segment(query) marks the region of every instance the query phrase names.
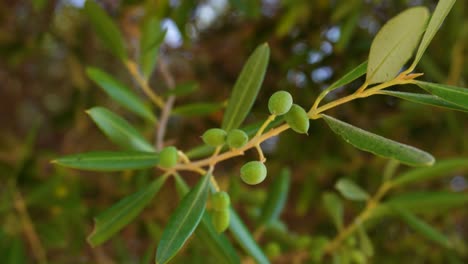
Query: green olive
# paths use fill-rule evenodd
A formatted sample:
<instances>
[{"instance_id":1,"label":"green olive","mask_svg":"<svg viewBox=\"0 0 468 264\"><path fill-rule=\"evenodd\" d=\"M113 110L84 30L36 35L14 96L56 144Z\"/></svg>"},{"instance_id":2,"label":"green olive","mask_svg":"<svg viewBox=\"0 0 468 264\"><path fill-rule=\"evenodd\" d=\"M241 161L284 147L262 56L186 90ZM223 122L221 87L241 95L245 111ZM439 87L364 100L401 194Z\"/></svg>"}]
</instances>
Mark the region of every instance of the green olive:
<instances>
[{"instance_id":1,"label":"green olive","mask_svg":"<svg viewBox=\"0 0 468 264\"><path fill-rule=\"evenodd\" d=\"M229 194L223 191L219 191L221 192L214 193L211 198L211 201L213 210L218 211L220 211L228 209L230 205L230 199Z\"/></svg>"},{"instance_id":2,"label":"green olive","mask_svg":"<svg viewBox=\"0 0 468 264\"><path fill-rule=\"evenodd\" d=\"M225 130L217 128L212 128L208 130L202 135L202 137L203 141L208 145L213 147L222 146L225 142L226 136L227 134Z\"/></svg>"},{"instance_id":3,"label":"green olive","mask_svg":"<svg viewBox=\"0 0 468 264\"><path fill-rule=\"evenodd\" d=\"M236 129L229 131L227 134L227 138L226 140L229 147L234 148L240 148L244 146L248 141L248 136L243 130L237 129Z\"/></svg>"},{"instance_id":4,"label":"green olive","mask_svg":"<svg viewBox=\"0 0 468 264\"><path fill-rule=\"evenodd\" d=\"M266 166L261 162L259 161L251 161L242 166L241 170L240 171L241 179L246 183L250 185L254 185L260 183L266 178L267 172Z\"/></svg>"},{"instance_id":5,"label":"green olive","mask_svg":"<svg viewBox=\"0 0 468 264\"><path fill-rule=\"evenodd\" d=\"M219 211L212 211L212 222L215 229L218 233L224 232L229 226L230 220L230 211L227 209Z\"/></svg>"},{"instance_id":6,"label":"green olive","mask_svg":"<svg viewBox=\"0 0 468 264\"><path fill-rule=\"evenodd\" d=\"M177 164L178 156L177 149L174 147L172 145L161 150L159 156L159 166L163 167L164 168L170 168L176 165Z\"/></svg>"},{"instance_id":7,"label":"green olive","mask_svg":"<svg viewBox=\"0 0 468 264\"><path fill-rule=\"evenodd\" d=\"M293 104L291 108L285 116L285 119L288 124L292 129L298 133L302 133L303 134L307 133L307 132L309 128L309 118L305 110L301 107L299 105Z\"/></svg>"},{"instance_id":8,"label":"green olive","mask_svg":"<svg viewBox=\"0 0 468 264\"><path fill-rule=\"evenodd\" d=\"M292 105L293 101L292 97L290 93L285 91L279 91L277 92L276 92L269 98L268 107L271 114L280 115L286 114L290 109Z\"/></svg>"}]
</instances>

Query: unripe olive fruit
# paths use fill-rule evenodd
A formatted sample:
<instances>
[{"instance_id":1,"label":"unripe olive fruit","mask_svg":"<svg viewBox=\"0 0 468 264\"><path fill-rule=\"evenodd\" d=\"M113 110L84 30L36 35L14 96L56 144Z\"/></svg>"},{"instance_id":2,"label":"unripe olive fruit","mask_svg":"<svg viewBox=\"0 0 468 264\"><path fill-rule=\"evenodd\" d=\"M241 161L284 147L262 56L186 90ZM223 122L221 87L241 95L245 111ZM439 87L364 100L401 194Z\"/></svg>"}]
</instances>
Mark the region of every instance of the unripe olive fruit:
<instances>
[{"instance_id":1,"label":"unripe olive fruit","mask_svg":"<svg viewBox=\"0 0 468 264\"><path fill-rule=\"evenodd\" d=\"M208 145L215 147L223 145L225 142L226 136L227 134L225 130L217 128L212 128L205 131L205 132L202 136L203 141Z\"/></svg>"},{"instance_id":2,"label":"unripe olive fruit","mask_svg":"<svg viewBox=\"0 0 468 264\"><path fill-rule=\"evenodd\" d=\"M305 110L301 107L299 105L293 104L291 108L285 116L285 119L288 124L292 129L298 133L307 133L307 132L309 128L309 118Z\"/></svg>"},{"instance_id":3,"label":"unripe olive fruit","mask_svg":"<svg viewBox=\"0 0 468 264\"><path fill-rule=\"evenodd\" d=\"M248 136L243 130L237 129L233 129L227 133L227 138L226 140L229 147L234 148L240 148L244 146L248 141Z\"/></svg>"},{"instance_id":4,"label":"unripe olive fruit","mask_svg":"<svg viewBox=\"0 0 468 264\"><path fill-rule=\"evenodd\" d=\"M224 232L229 226L230 220L230 211L227 209L219 211L212 211L212 222L215 229L218 233Z\"/></svg>"},{"instance_id":5,"label":"unripe olive fruit","mask_svg":"<svg viewBox=\"0 0 468 264\"><path fill-rule=\"evenodd\" d=\"M292 105L293 101L292 97L290 93L285 91L279 91L277 92L276 92L269 98L268 107L271 114L280 115L286 114L290 109Z\"/></svg>"},{"instance_id":6,"label":"unripe olive fruit","mask_svg":"<svg viewBox=\"0 0 468 264\"><path fill-rule=\"evenodd\" d=\"M211 198L211 201L213 210L218 211L226 210L229 208L230 204L230 199L228 193L227 193L223 191L219 191L221 192L214 193Z\"/></svg>"},{"instance_id":7,"label":"unripe olive fruit","mask_svg":"<svg viewBox=\"0 0 468 264\"><path fill-rule=\"evenodd\" d=\"M159 166L163 167L164 168L170 168L176 165L177 164L178 156L177 150L175 147L171 146L164 148L160 151L159 158Z\"/></svg>"},{"instance_id":8,"label":"unripe olive fruit","mask_svg":"<svg viewBox=\"0 0 468 264\"><path fill-rule=\"evenodd\" d=\"M266 166L261 162L259 161L251 161L242 166L240 172L241 178L244 182L248 184L253 185L260 183L266 178L267 172Z\"/></svg>"}]
</instances>

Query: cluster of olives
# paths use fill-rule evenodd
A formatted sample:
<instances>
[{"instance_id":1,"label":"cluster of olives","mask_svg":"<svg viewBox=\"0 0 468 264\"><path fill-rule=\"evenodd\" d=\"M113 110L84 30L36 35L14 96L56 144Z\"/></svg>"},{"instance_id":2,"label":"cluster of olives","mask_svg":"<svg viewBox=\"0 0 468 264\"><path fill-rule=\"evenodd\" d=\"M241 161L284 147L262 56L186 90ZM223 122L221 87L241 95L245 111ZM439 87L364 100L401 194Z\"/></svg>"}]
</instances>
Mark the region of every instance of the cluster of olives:
<instances>
[{"instance_id":1,"label":"cluster of olives","mask_svg":"<svg viewBox=\"0 0 468 264\"><path fill-rule=\"evenodd\" d=\"M288 124L295 132L304 134L308 132L309 126L309 118L305 110L300 106L296 104L293 104L293 100L291 94L285 91L278 91L273 94L269 99L268 106L269 110L272 115L284 115L285 119Z\"/></svg>"},{"instance_id":2,"label":"cluster of olives","mask_svg":"<svg viewBox=\"0 0 468 264\"><path fill-rule=\"evenodd\" d=\"M234 129L228 132L222 129L218 128L211 128L205 132L202 136L203 141L210 146L217 147L222 146L226 143L231 148L240 148L244 146L248 141L248 135L242 130L238 129Z\"/></svg>"},{"instance_id":3,"label":"cluster of olives","mask_svg":"<svg viewBox=\"0 0 468 264\"><path fill-rule=\"evenodd\" d=\"M213 225L216 231L220 233L224 231L228 228L230 220L230 215L229 211L230 201L229 195L223 191L214 193L211 197L212 213L211 217Z\"/></svg>"}]
</instances>

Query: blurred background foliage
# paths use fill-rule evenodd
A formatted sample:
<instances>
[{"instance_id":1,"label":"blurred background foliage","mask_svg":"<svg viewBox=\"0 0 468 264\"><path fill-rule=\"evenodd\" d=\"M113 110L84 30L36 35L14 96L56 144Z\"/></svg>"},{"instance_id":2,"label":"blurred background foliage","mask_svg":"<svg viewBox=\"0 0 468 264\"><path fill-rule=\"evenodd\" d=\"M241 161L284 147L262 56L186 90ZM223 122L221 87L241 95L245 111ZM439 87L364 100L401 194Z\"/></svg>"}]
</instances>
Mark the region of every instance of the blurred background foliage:
<instances>
[{"instance_id":1,"label":"blurred background foliage","mask_svg":"<svg viewBox=\"0 0 468 264\"><path fill-rule=\"evenodd\" d=\"M167 184L150 207L135 221L103 246L94 249L87 245L86 236L92 229L92 218L120 198L137 190L155 176L153 171L114 173L85 173L52 166L50 160L60 155L95 150L114 149L83 111L95 105L103 105L123 115L152 138L154 128L117 106L84 75L85 66L98 66L141 93L121 63L101 45L81 9L84 0L39 0L23 1L5 0L0 2L0 251L3 263L35 263L36 254L46 256L49 263L149 263L153 261L155 248L163 227L177 203L173 184ZM176 107L197 103L216 103L199 111L179 109L169 123L167 142L187 151L201 143L199 136L208 128L219 126L223 115L218 106L225 102L244 61L259 43L268 42L271 48L271 58L263 88L247 122L252 123L267 117L267 101L270 94L279 89L290 91L297 103L307 108L322 89L365 60L373 37L385 21L410 6L421 5L434 9L436 0L261 0L122 0L103 0L99 2L116 21L124 34L130 54L138 54L139 25L150 16L157 16L168 31L161 53L178 84L195 83L196 91L178 98ZM269 177L261 186L249 187L240 183L237 173L241 165L256 153L218 165L217 169L223 188L229 190L234 204L251 228L266 197L268 186L283 167L289 167L292 174L289 195L278 227L282 232L267 232L260 238L260 244L276 255L275 262L284 263L294 260L297 243L309 243L311 236L336 235L331 222L321 205L320 198L325 191L331 191L337 179L345 176L356 181L372 194L380 183L386 161L352 148L329 131L322 121L311 122L310 136L286 133L263 144L268 159ZM431 153L438 159L468 155L468 118L466 114L376 96L370 99L354 101L331 111L330 114L386 137L414 145ZM457 242L454 250L444 249L424 239L397 220L388 219L375 223L369 234L374 243L375 253L370 263L466 263L468 259L468 217L467 206L434 215L435 208L424 208L432 224ZM468 67L468 28L467 1L458 0L417 69L425 73L425 80L466 87ZM441 179L411 186L412 190L443 190L468 193L467 175L460 172ZM191 242L175 261L182 263L206 263L210 260L201 244ZM345 222L350 221L361 208L358 203L345 202ZM162 95L166 88L158 72L152 76L151 85ZM331 94L330 99L341 96L356 88L357 82ZM186 177L193 184L193 174ZM401 87L409 91L415 87Z\"/></svg>"}]
</instances>

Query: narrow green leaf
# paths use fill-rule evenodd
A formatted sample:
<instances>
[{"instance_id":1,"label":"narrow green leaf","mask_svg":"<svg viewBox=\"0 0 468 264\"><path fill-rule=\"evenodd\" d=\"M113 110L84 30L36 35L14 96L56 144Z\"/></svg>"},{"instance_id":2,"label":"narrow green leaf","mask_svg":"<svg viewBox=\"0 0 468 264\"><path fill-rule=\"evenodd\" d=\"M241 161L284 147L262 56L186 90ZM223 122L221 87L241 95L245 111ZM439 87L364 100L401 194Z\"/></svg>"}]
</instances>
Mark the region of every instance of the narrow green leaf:
<instances>
[{"instance_id":1,"label":"narrow green leaf","mask_svg":"<svg viewBox=\"0 0 468 264\"><path fill-rule=\"evenodd\" d=\"M88 237L88 241L93 247L101 244L106 241L116 233L131 222L150 202L160 189L167 177L160 177L144 188L124 198L110 208L105 211L95 218L95 226L93 232Z\"/></svg>"},{"instance_id":2,"label":"narrow green leaf","mask_svg":"<svg viewBox=\"0 0 468 264\"><path fill-rule=\"evenodd\" d=\"M413 169L401 175L390 183L395 186L399 186L419 181L424 181L426 182L431 179L444 176L449 176L451 172L459 170L468 170L468 158L457 158L455 159L450 159L437 162L434 166L426 168L421 168Z\"/></svg>"},{"instance_id":3,"label":"narrow green leaf","mask_svg":"<svg viewBox=\"0 0 468 264\"><path fill-rule=\"evenodd\" d=\"M410 146L393 141L353 126L349 124L326 115L322 115L322 116L332 130L343 138L347 142L351 144L355 147L362 150L367 151L382 157L395 159L405 164L415 166L429 166L433 164L435 160L430 154Z\"/></svg>"},{"instance_id":4,"label":"narrow green leaf","mask_svg":"<svg viewBox=\"0 0 468 264\"><path fill-rule=\"evenodd\" d=\"M415 81L416 85L430 93L437 96L442 99L452 104L458 105L468 111L468 88L464 88L436 83L432 83L420 81Z\"/></svg>"},{"instance_id":5,"label":"narrow green leaf","mask_svg":"<svg viewBox=\"0 0 468 264\"><path fill-rule=\"evenodd\" d=\"M240 263L240 259L234 248L229 240L226 235L217 233L214 228L211 222L211 218L208 212L206 210L201 221L195 232L196 237L200 240L204 247L208 249L214 257L218 259L219 263L223 263L236 264ZM184 196L189 190L188 186L180 176L176 174L176 188L180 196Z\"/></svg>"},{"instance_id":6,"label":"narrow green leaf","mask_svg":"<svg viewBox=\"0 0 468 264\"><path fill-rule=\"evenodd\" d=\"M411 93L406 92L388 91L381 91L378 93L385 95L393 96L396 97L413 102L428 105L454 110L468 112L468 109L459 106L448 102L436 96L427 94Z\"/></svg>"},{"instance_id":7,"label":"narrow green leaf","mask_svg":"<svg viewBox=\"0 0 468 264\"><path fill-rule=\"evenodd\" d=\"M363 225L361 224L359 225L358 226L358 232L359 244L360 248L364 254L368 257L372 257L374 254L374 248L373 244L366 231Z\"/></svg>"},{"instance_id":8,"label":"narrow green leaf","mask_svg":"<svg viewBox=\"0 0 468 264\"><path fill-rule=\"evenodd\" d=\"M366 61L365 61L358 66L351 70L338 80L333 83L326 89L320 93L316 100L320 101L329 93L334 90L352 82L353 81L362 76L366 73L367 69L368 62Z\"/></svg>"},{"instance_id":9,"label":"narrow green leaf","mask_svg":"<svg viewBox=\"0 0 468 264\"><path fill-rule=\"evenodd\" d=\"M208 197L209 185L211 175L207 174L200 179L199 181L182 200L180 204L170 218L163 232L162 237L157 248L156 259L156 264L164 264L171 260L174 256L182 247L195 230L202 218Z\"/></svg>"},{"instance_id":10,"label":"narrow green leaf","mask_svg":"<svg viewBox=\"0 0 468 264\"><path fill-rule=\"evenodd\" d=\"M103 43L112 53L120 59L124 61L127 59L127 56L125 48L124 40L119 30L115 24L112 20L106 13L95 1L91 0L87 0L84 6L84 11L87 15L90 22Z\"/></svg>"},{"instance_id":11,"label":"narrow green leaf","mask_svg":"<svg viewBox=\"0 0 468 264\"><path fill-rule=\"evenodd\" d=\"M391 80L395 77L404 65L411 57L418 44L423 33L430 13L426 7L414 7L404 11L387 22L377 34L371 45L368 64L366 80L369 84L384 82Z\"/></svg>"},{"instance_id":12,"label":"narrow green leaf","mask_svg":"<svg viewBox=\"0 0 468 264\"><path fill-rule=\"evenodd\" d=\"M325 209L331 218L337 229L340 230L343 228L343 224L344 210L342 200L335 193L327 192L323 194L322 199L323 204Z\"/></svg>"},{"instance_id":13,"label":"narrow green leaf","mask_svg":"<svg viewBox=\"0 0 468 264\"><path fill-rule=\"evenodd\" d=\"M158 164L159 158L158 153L129 151L130 152L92 152L76 154L71 155L59 158L52 162L62 166L78 169L98 171L117 171L137 169L142 169L154 167Z\"/></svg>"},{"instance_id":14,"label":"narrow green leaf","mask_svg":"<svg viewBox=\"0 0 468 264\"><path fill-rule=\"evenodd\" d=\"M450 243L449 239L443 234L419 218L409 211L399 207L393 207L393 208L401 218L403 220L412 228L419 233L429 239L435 242L444 247L449 247Z\"/></svg>"},{"instance_id":15,"label":"narrow green leaf","mask_svg":"<svg viewBox=\"0 0 468 264\"><path fill-rule=\"evenodd\" d=\"M258 46L244 66L235 84L228 102L227 108L222 123L222 128L227 131L238 128L245 119L251 108L257 96L264 78L268 64L270 51L267 43Z\"/></svg>"},{"instance_id":16,"label":"narrow green leaf","mask_svg":"<svg viewBox=\"0 0 468 264\"><path fill-rule=\"evenodd\" d=\"M349 179L342 178L335 184L335 188L346 198L350 200L361 201L365 201L369 198L369 194L359 186L351 180Z\"/></svg>"},{"instance_id":17,"label":"narrow green leaf","mask_svg":"<svg viewBox=\"0 0 468 264\"><path fill-rule=\"evenodd\" d=\"M117 102L130 111L152 122L156 121L156 118L149 107L136 95L129 89L123 84L114 79L112 76L97 68L87 67L86 72L89 78L101 87L113 100Z\"/></svg>"},{"instance_id":18,"label":"narrow green leaf","mask_svg":"<svg viewBox=\"0 0 468 264\"><path fill-rule=\"evenodd\" d=\"M243 249L247 253L259 264L265 264L270 263L268 259L256 242L252 236L251 233L243 223L239 216L237 214L234 209L230 208L230 224L229 228L232 235Z\"/></svg>"},{"instance_id":19,"label":"narrow green leaf","mask_svg":"<svg viewBox=\"0 0 468 264\"><path fill-rule=\"evenodd\" d=\"M416 54L415 59L411 67L412 69L416 66L430 43L442 24L445 18L453 6L456 0L439 0L437 5L433 13L427 26L426 31L419 46Z\"/></svg>"},{"instance_id":20,"label":"narrow green leaf","mask_svg":"<svg viewBox=\"0 0 468 264\"><path fill-rule=\"evenodd\" d=\"M111 111L103 107L94 107L87 111L87 112L91 117L96 124L111 141L116 144L127 150L132 150L148 152L155 152L154 147L131 125L124 119L117 115Z\"/></svg>"},{"instance_id":21,"label":"narrow green leaf","mask_svg":"<svg viewBox=\"0 0 468 264\"><path fill-rule=\"evenodd\" d=\"M151 17L143 23L142 28L142 35L140 41L140 66L143 74L146 78L150 77L154 70L158 56L160 46L164 40L166 32L166 30L163 30L158 19Z\"/></svg>"},{"instance_id":22,"label":"narrow green leaf","mask_svg":"<svg viewBox=\"0 0 468 264\"><path fill-rule=\"evenodd\" d=\"M179 84L178 83L174 89L167 90L164 94L164 96L171 96L171 95L179 97L182 96L190 94L198 90L199 88L199 84L196 82L190 81L192 82L187 82Z\"/></svg>"},{"instance_id":23,"label":"narrow green leaf","mask_svg":"<svg viewBox=\"0 0 468 264\"><path fill-rule=\"evenodd\" d=\"M291 174L289 169L283 169L278 176L274 178L272 183L269 186L268 195L261 211L259 219L259 225L266 225L271 223L278 219L280 214L284 208L287 199L290 186L290 174Z\"/></svg>"},{"instance_id":24,"label":"narrow green leaf","mask_svg":"<svg viewBox=\"0 0 468 264\"><path fill-rule=\"evenodd\" d=\"M205 116L213 113L222 109L223 105L224 104L218 103L195 103L191 104L186 104L182 106L178 107L176 107L172 110L172 114L177 115L188 117L197 116Z\"/></svg>"}]
</instances>

